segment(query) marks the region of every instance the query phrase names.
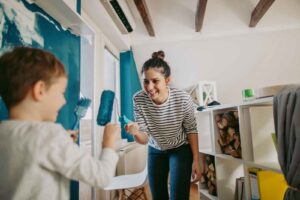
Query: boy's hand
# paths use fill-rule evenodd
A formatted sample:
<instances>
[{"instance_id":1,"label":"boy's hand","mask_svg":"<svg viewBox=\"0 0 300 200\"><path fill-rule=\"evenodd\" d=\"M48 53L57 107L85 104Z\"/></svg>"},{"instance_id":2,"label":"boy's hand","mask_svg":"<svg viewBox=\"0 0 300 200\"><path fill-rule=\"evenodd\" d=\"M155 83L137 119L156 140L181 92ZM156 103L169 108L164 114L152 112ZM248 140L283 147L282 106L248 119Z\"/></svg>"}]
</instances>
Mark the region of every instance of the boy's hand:
<instances>
[{"instance_id":1,"label":"boy's hand","mask_svg":"<svg viewBox=\"0 0 300 200\"><path fill-rule=\"evenodd\" d=\"M108 123L105 127L104 131L102 147L105 148L113 148L118 135L120 134L121 130L120 125L118 124L114 124Z\"/></svg>"},{"instance_id":2,"label":"boy's hand","mask_svg":"<svg viewBox=\"0 0 300 200\"><path fill-rule=\"evenodd\" d=\"M139 126L138 124L134 122L132 122L128 123L125 127L125 130L130 133L130 134L134 136L138 134L139 132Z\"/></svg>"},{"instance_id":3,"label":"boy's hand","mask_svg":"<svg viewBox=\"0 0 300 200\"><path fill-rule=\"evenodd\" d=\"M75 144L77 142L78 138L78 132L80 131L76 130L67 130L68 134L70 135L74 142Z\"/></svg>"}]
</instances>

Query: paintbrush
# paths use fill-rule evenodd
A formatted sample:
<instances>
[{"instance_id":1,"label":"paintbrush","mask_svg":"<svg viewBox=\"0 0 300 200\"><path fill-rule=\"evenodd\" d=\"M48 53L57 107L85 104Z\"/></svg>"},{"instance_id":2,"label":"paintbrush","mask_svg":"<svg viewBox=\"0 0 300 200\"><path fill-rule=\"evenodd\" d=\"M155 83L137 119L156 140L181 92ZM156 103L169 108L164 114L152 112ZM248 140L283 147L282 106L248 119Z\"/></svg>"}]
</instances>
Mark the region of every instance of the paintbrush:
<instances>
[{"instance_id":1,"label":"paintbrush","mask_svg":"<svg viewBox=\"0 0 300 200\"><path fill-rule=\"evenodd\" d=\"M85 116L88 109L91 103L91 100L87 98L80 98L75 108L74 113L76 118L76 122L75 120L73 127L72 125L72 130L78 129L79 127L79 123L80 119L84 117Z\"/></svg>"}]
</instances>

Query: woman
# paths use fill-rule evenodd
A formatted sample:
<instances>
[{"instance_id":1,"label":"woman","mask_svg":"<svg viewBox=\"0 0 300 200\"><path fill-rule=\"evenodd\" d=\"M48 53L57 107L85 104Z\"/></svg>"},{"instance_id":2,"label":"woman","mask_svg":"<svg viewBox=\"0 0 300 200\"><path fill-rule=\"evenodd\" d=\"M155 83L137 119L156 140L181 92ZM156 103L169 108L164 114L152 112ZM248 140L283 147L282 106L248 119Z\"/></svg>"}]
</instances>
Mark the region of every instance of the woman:
<instances>
[{"instance_id":1,"label":"woman","mask_svg":"<svg viewBox=\"0 0 300 200\"><path fill-rule=\"evenodd\" d=\"M132 135L139 144L148 144L148 177L153 200L165 200L169 199L168 186L168 175L170 171L170 200L180 200L189 199L190 182L197 182L201 176L198 148L197 129L194 114L194 105L190 96L185 92L172 88L167 87L170 81L170 68L168 64L164 59L164 52L161 51L152 53L152 58L146 61L142 68L142 73L144 90L143 90L134 95L134 110L136 123L129 123L126 127L127 131Z\"/></svg>"}]
</instances>

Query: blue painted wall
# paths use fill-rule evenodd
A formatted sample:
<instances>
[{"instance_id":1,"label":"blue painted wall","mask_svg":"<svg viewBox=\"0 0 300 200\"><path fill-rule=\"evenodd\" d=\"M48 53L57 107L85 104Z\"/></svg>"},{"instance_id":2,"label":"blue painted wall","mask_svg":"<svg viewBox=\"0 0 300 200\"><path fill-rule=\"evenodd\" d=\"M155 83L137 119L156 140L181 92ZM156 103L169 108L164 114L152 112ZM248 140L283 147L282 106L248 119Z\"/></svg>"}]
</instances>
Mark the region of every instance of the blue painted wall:
<instances>
[{"instance_id":1,"label":"blue painted wall","mask_svg":"<svg viewBox=\"0 0 300 200\"><path fill-rule=\"evenodd\" d=\"M57 22L50 16L34 4L31 4L24 0L16 1L18 0L11 0L15 2L8 6L7 3L0 2L0 13L3 17L4 25L1 31L0 44L0 54L16 46L30 46L44 49L53 53L61 60L67 70L69 79L68 86L65 96L66 96L67 102L60 112L57 120L66 128L70 128L75 118L74 113L74 109L79 98L80 82L80 37L73 35L68 30L64 30L58 22ZM29 14L34 16L34 26L32 31L25 23L20 23L19 19ZM14 5L18 4L25 9L17 10L11 9L9 8ZM31 34L34 36L30 39L26 38ZM43 42L38 41L36 38L41 38ZM1 116L6 113L0 112ZM34 31L34 35L30 32ZM25 34L27 30L29 33Z\"/></svg>"}]
</instances>

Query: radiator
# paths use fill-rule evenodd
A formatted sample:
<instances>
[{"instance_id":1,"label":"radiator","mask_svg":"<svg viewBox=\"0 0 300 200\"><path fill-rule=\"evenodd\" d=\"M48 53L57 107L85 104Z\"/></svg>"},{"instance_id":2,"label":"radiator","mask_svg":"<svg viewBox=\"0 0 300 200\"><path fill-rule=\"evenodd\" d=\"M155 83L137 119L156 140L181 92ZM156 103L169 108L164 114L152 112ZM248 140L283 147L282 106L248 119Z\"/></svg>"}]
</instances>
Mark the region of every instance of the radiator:
<instances>
[{"instance_id":1,"label":"radiator","mask_svg":"<svg viewBox=\"0 0 300 200\"><path fill-rule=\"evenodd\" d=\"M130 143L122 148L118 150L119 158L119 162L118 162L116 174L118 175L131 174L141 172L144 168L146 163L147 155L147 145L141 145L134 142L135 143Z\"/></svg>"}]
</instances>

